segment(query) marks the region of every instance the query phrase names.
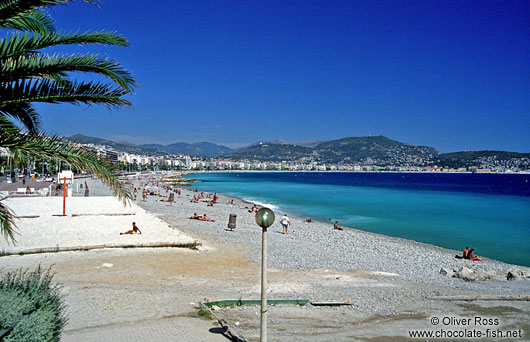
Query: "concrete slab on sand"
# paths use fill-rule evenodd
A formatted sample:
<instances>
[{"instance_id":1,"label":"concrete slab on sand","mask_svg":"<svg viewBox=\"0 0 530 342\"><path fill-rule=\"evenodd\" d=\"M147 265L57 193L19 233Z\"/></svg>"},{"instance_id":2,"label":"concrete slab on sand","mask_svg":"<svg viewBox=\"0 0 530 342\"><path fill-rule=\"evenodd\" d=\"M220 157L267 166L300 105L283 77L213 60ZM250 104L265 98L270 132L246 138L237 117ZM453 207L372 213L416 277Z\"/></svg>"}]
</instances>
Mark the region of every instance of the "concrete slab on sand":
<instances>
[{"instance_id":1,"label":"concrete slab on sand","mask_svg":"<svg viewBox=\"0 0 530 342\"><path fill-rule=\"evenodd\" d=\"M140 245L161 243L182 244L194 243L194 239L176 229L169 227L167 223L133 203L127 207L115 197L73 197L67 198L66 207L66 217L54 216L62 213L63 199L59 197L34 197L32 198L9 198L3 202L13 210L16 216L24 216L16 221L17 245L9 244L4 239L0 239L0 251L9 252L19 252L30 249L40 248L70 247L96 245L116 246L121 245ZM143 234L133 235L119 235L132 228L132 222L136 222Z\"/></svg>"}]
</instances>

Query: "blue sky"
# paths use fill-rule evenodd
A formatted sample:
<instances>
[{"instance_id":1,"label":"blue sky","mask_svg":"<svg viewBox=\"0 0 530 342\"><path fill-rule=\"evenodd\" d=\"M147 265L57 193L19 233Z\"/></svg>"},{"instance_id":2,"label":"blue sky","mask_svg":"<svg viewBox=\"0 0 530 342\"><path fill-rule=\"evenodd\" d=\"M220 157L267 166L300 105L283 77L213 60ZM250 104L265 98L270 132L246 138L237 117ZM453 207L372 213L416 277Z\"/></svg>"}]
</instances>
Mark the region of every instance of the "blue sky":
<instances>
[{"instance_id":1,"label":"blue sky","mask_svg":"<svg viewBox=\"0 0 530 342\"><path fill-rule=\"evenodd\" d=\"M129 48L103 47L69 47L62 50L97 52L116 59L135 75L140 85L131 101L135 104L132 109L113 111L98 106L40 105L45 130L67 136L77 133L136 143L161 143L210 141L233 147L261 140L283 139L287 141L328 140L351 136L384 135L400 141L435 147L442 152L493 149L530 152L530 1L192 1L107 1L99 8L81 2L54 8L51 12L61 30L113 30L125 35L131 43Z\"/></svg>"}]
</instances>

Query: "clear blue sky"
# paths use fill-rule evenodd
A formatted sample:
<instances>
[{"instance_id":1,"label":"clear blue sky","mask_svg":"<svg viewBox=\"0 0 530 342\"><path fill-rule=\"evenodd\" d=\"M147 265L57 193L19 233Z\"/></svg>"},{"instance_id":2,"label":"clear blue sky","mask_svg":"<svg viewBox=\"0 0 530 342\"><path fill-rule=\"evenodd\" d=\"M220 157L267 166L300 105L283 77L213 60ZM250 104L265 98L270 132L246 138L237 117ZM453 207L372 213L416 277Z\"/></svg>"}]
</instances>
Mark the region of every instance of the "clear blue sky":
<instances>
[{"instance_id":1,"label":"clear blue sky","mask_svg":"<svg viewBox=\"0 0 530 342\"><path fill-rule=\"evenodd\" d=\"M134 109L111 111L97 106L39 105L46 130L68 136L76 133L138 143L160 143L209 141L234 147L261 140L283 139L289 141L328 140L350 136L383 135L400 141L431 146L443 151L498 149L530 153L530 1L524 1L270 1L141 1L107 0L98 8L81 2L54 8L51 12L61 30L116 30L132 42L129 48L65 48L64 51L94 51L115 58L134 74L140 84L135 95L130 97Z\"/></svg>"}]
</instances>

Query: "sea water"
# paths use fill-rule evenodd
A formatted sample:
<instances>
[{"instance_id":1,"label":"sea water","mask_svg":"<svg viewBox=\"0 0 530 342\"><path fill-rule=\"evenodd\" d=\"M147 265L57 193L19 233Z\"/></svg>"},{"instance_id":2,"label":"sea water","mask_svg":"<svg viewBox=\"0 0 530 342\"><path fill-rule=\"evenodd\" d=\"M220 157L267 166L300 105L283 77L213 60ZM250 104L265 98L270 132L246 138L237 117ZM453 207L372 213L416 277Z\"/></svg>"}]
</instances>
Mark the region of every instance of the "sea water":
<instances>
[{"instance_id":1,"label":"sea water","mask_svg":"<svg viewBox=\"0 0 530 342\"><path fill-rule=\"evenodd\" d=\"M451 249L462 250L467 246L475 249L477 255L530 267L530 174L448 174L426 173L336 173L243 172L239 173L199 173L188 176L201 181L193 185L200 190L218 192L270 207L277 212L290 214L324 222L337 220L341 226L351 227L366 231L423 242Z\"/></svg>"}]
</instances>

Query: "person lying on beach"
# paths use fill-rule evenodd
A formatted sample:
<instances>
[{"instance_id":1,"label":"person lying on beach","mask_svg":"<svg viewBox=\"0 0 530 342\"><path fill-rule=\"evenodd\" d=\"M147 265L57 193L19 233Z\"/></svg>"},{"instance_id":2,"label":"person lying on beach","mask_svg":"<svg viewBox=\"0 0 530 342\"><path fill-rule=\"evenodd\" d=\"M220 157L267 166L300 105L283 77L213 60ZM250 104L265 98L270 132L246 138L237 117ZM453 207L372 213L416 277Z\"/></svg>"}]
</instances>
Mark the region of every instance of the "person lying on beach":
<instances>
[{"instance_id":1,"label":"person lying on beach","mask_svg":"<svg viewBox=\"0 0 530 342\"><path fill-rule=\"evenodd\" d=\"M138 227L136 226L135 222L132 223L133 229L122 233L120 233L120 235L129 234L142 234L142 233Z\"/></svg>"},{"instance_id":2,"label":"person lying on beach","mask_svg":"<svg viewBox=\"0 0 530 342\"><path fill-rule=\"evenodd\" d=\"M334 225L334 229L339 230L344 230L342 227L338 226L338 221L335 221Z\"/></svg>"},{"instance_id":3,"label":"person lying on beach","mask_svg":"<svg viewBox=\"0 0 530 342\"><path fill-rule=\"evenodd\" d=\"M230 200L227 204L231 206L235 205L234 204L234 200L232 200L234 199Z\"/></svg>"},{"instance_id":4,"label":"person lying on beach","mask_svg":"<svg viewBox=\"0 0 530 342\"><path fill-rule=\"evenodd\" d=\"M199 220L211 222L215 222L216 221L212 219L207 216L206 213L200 218L199 219Z\"/></svg>"},{"instance_id":5,"label":"person lying on beach","mask_svg":"<svg viewBox=\"0 0 530 342\"><path fill-rule=\"evenodd\" d=\"M194 213L193 216L190 217L190 219L196 219L200 220L203 218L196 213Z\"/></svg>"},{"instance_id":6,"label":"person lying on beach","mask_svg":"<svg viewBox=\"0 0 530 342\"><path fill-rule=\"evenodd\" d=\"M249 210L249 212L254 213L258 211L260 209L257 207L258 206L254 204L251 210Z\"/></svg>"},{"instance_id":7,"label":"person lying on beach","mask_svg":"<svg viewBox=\"0 0 530 342\"><path fill-rule=\"evenodd\" d=\"M310 218L309 218L304 221L308 223L310 223L314 221Z\"/></svg>"}]
</instances>

